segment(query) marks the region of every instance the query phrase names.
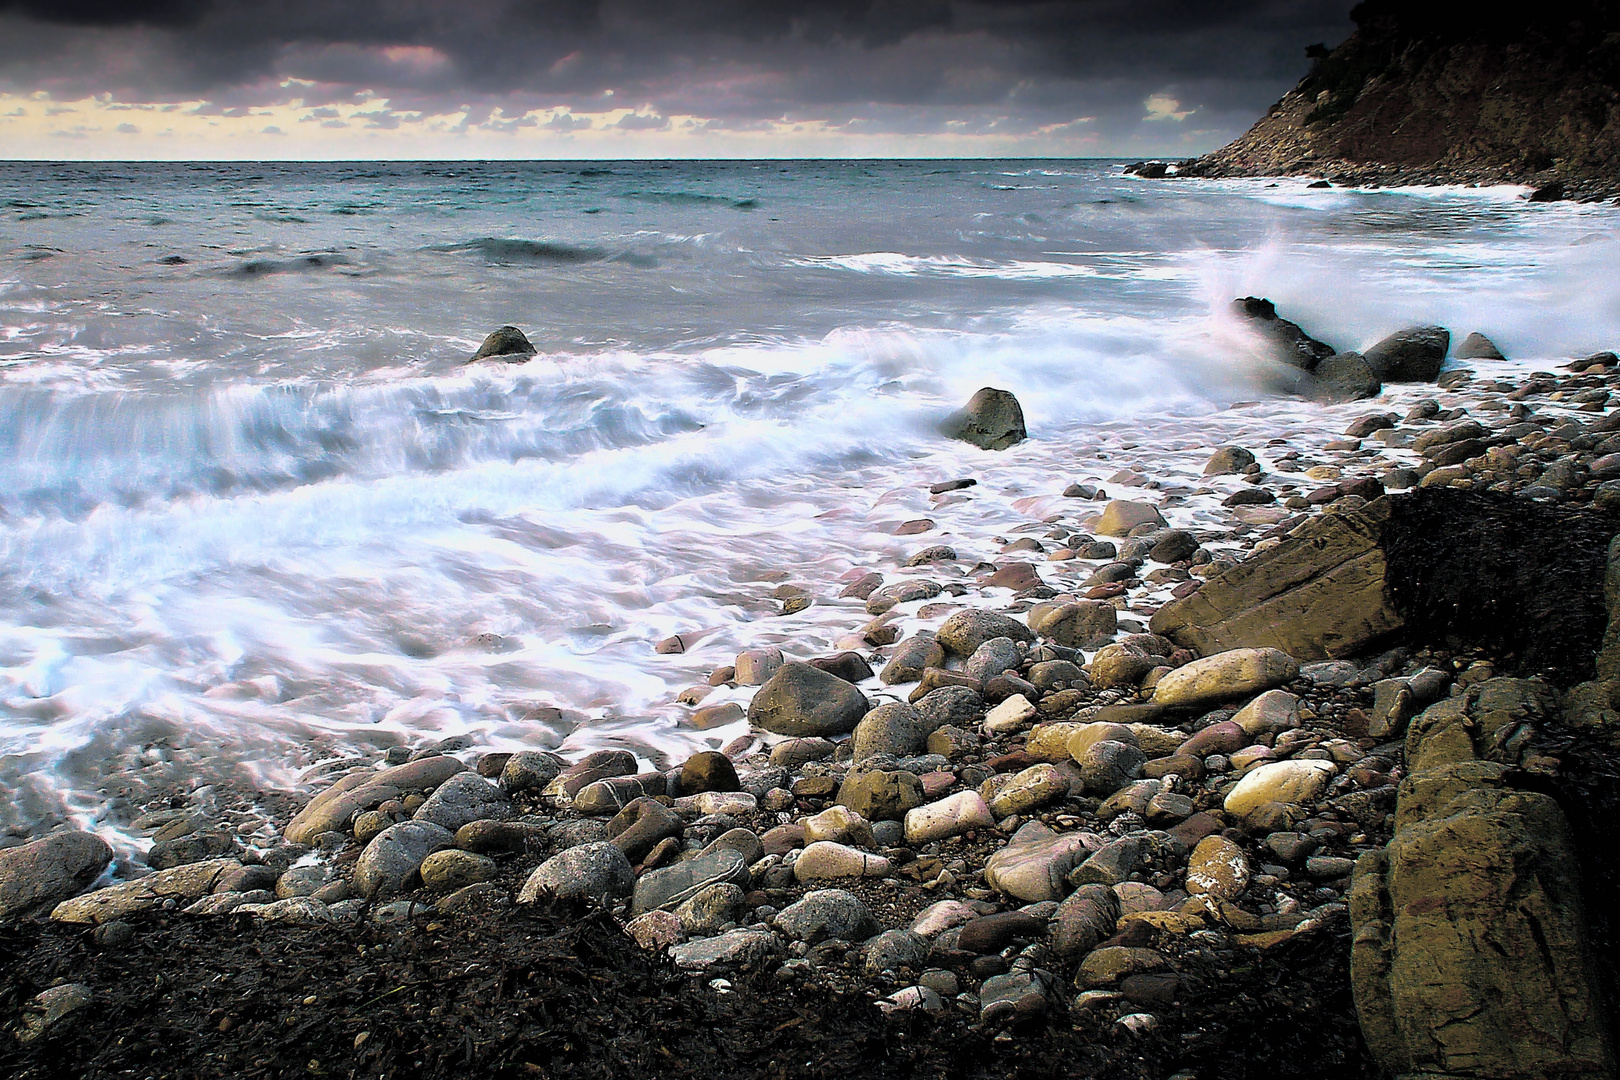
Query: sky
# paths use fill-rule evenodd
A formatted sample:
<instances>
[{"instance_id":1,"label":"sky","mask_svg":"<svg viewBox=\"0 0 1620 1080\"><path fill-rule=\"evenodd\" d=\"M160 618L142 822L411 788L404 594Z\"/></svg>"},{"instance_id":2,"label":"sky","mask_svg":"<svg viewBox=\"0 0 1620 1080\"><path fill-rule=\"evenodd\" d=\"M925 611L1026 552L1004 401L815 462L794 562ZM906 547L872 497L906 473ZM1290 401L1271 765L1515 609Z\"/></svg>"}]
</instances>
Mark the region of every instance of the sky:
<instances>
[{"instance_id":1,"label":"sky","mask_svg":"<svg viewBox=\"0 0 1620 1080\"><path fill-rule=\"evenodd\" d=\"M0 159L380 159L998 156L1184 157L1212 150L1240 134L1306 72L1305 45L1339 43L1353 29L1344 0L587 0L0 0Z\"/></svg>"}]
</instances>

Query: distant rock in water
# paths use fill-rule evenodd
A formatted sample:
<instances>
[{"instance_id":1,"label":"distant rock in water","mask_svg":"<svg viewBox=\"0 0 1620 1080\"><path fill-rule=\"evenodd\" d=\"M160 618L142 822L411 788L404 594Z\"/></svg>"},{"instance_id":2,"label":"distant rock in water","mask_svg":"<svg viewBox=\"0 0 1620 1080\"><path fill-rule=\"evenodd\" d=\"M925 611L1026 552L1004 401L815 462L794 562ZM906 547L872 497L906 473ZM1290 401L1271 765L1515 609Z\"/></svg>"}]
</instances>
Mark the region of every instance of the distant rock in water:
<instances>
[{"instance_id":1,"label":"distant rock in water","mask_svg":"<svg viewBox=\"0 0 1620 1080\"><path fill-rule=\"evenodd\" d=\"M1027 438L1024 417L1018 399L1008 391L987 387L976 392L964 408L952 414L941 423L939 431L947 437L967 442L985 449L1003 450Z\"/></svg>"},{"instance_id":2,"label":"distant rock in water","mask_svg":"<svg viewBox=\"0 0 1620 1080\"><path fill-rule=\"evenodd\" d=\"M502 359L510 362L521 362L536 354L536 350L522 331L512 325L505 325L489 334L468 363L490 358Z\"/></svg>"},{"instance_id":3,"label":"distant rock in water","mask_svg":"<svg viewBox=\"0 0 1620 1080\"><path fill-rule=\"evenodd\" d=\"M1367 0L1350 12L1358 29L1332 51L1314 45L1305 52L1314 63L1308 74L1244 135L1218 151L1181 164L1170 175L1216 177L1294 175L1325 176L1340 184L1523 183L1536 188L1535 200L1608 198L1620 193L1620 71L1615 44L1620 28L1620 5L1610 0L1574 0L1565 4L1471 6Z\"/></svg>"},{"instance_id":4,"label":"distant rock in water","mask_svg":"<svg viewBox=\"0 0 1620 1080\"><path fill-rule=\"evenodd\" d=\"M1506 360L1505 356L1491 339L1478 332L1471 332L1454 351L1453 355L1459 359Z\"/></svg>"},{"instance_id":5,"label":"distant rock in water","mask_svg":"<svg viewBox=\"0 0 1620 1080\"><path fill-rule=\"evenodd\" d=\"M1365 351L1364 358L1373 373L1386 382L1431 382L1436 379L1448 353L1450 341L1450 332L1443 327L1428 326L1403 329L1384 338Z\"/></svg>"}]
</instances>

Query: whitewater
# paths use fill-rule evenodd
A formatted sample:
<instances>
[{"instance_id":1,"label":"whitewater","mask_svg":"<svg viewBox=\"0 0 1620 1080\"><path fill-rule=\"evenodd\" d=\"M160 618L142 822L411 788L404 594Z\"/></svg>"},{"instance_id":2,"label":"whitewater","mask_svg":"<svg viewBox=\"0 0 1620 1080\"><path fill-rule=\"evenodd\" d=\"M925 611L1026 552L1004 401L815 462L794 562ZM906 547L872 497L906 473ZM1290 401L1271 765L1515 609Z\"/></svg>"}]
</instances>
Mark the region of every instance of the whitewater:
<instances>
[{"instance_id":1,"label":"whitewater","mask_svg":"<svg viewBox=\"0 0 1620 1080\"><path fill-rule=\"evenodd\" d=\"M1318 406L1265 395L1263 373L1227 319L1232 297L1263 295L1317 336L1348 350L1414 322L1485 331L1519 364L1544 367L1620 342L1620 249L1613 207L1524 203L1520 188L1320 189L1303 180L1147 181L1124 175L1121 161L1006 161L335 164L0 164L0 831L21 839L67 819L135 854L144 841L128 826L145 794L215 785L286 791L313 765L461 736L487 749L626 747L659 766L745 733L745 721L701 731L677 697L743 648L774 643L801 657L840 647L850 615L822 602L784 617L779 585L833 598L849 576L917 546L896 527L927 514L968 560L993 556L996 537L1062 510L1061 490L1224 439L1325 433ZM983 385L1012 390L1023 404L1031 439L1000 454L941 439L935 424ZM505 323L523 328L539 351L528 363L466 362L486 333ZM991 471L995 482L939 499L928 484ZM692 647L661 655L654 644L679 633ZM746 691L720 689L703 703L746 702Z\"/></svg>"}]
</instances>

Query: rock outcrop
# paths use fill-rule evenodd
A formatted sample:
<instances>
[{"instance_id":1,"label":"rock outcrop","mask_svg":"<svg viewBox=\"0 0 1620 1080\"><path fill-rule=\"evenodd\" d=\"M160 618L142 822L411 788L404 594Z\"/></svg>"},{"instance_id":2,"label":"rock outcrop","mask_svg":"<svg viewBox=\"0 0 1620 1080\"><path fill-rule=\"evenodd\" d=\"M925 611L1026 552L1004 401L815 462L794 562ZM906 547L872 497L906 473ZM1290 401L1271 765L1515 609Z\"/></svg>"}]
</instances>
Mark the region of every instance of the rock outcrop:
<instances>
[{"instance_id":1,"label":"rock outcrop","mask_svg":"<svg viewBox=\"0 0 1620 1080\"><path fill-rule=\"evenodd\" d=\"M1551 796L1512 787L1511 769L1522 764L1532 729L1557 709L1551 688L1535 680L1492 679L1431 707L1414 720L1406 741L1410 773L1399 788L1395 835L1385 849L1366 852L1358 859L1352 883L1352 986L1366 1043L1385 1068L1394 1074L1454 1077L1612 1077L1614 1066L1587 944L1574 845L1563 813Z\"/></svg>"},{"instance_id":2,"label":"rock outcrop","mask_svg":"<svg viewBox=\"0 0 1620 1080\"><path fill-rule=\"evenodd\" d=\"M1620 193L1620 5L1604 0L1557 5L1468 8L1452 4L1403 4L1395 0L1368 0L1351 11L1358 29L1333 51L1314 46L1311 72L1243 136L1214 153L1180 165L1177 174L1215 177L1305 174L1347 183L1521 182L1537 186L1543 197L1605 198Z\"/></svg>"},{"instance_id":3,"label":"rock outcrop","mask_svg":"<svg viewBox=\"0 0 1620 1080\"><path fill-rule=\"evenodd\" d=\"M1277 546L1210 578L1198 591L1164 605L1152 618L1150 630L1202 655L1240 648L1277 648L1302 661L1349 656L1387 639L1454 640L1481 647L1565 686L1593 678L1595 647L1610 619L1602 594L1609 537L1620 530L1620 523L1607 514L1582 513L1505 495L1487 495L1437 487L1377 499L1362 507L1313 519ZM1416 447L1426 453L1470 438L1464 423L1430 433L1437 441Z\"/></svg>"}]
</instances>

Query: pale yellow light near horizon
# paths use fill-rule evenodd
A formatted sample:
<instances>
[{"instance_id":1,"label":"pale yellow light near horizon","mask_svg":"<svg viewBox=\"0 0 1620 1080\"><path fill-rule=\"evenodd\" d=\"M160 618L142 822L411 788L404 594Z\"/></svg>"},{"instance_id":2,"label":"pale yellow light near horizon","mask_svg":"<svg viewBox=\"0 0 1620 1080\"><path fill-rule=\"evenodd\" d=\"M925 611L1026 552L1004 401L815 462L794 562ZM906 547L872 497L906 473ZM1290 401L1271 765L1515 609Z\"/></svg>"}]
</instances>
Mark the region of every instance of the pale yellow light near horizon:
<instances>
[{"instance_id":1,"label":"pale yellow light near horizon","mask_svg":"<svg viewBox=\"0 0 1620 1080\"><path fill-rule=\"evenodd\" d=\"M15 160L230 160L491 159L1084 156L1106 154L1089 116L1025 131L997 131L998 119L947 122L943 131L908 133L862 129L862 123L834 124L824 120L774 120L739 128L691 115L660 116L648 106L625 107L604 96L602 111L574 112L565 107L496 111L475 123L469 110L438 114L393 110L385 97L363 94L348 104L316 106L299 101L226 110L204 100L151 103L119 103L108 94L65 101L41 94L0 94L0 158ZM1192 114L1172 98L1156 94L1144 102L1145 120L1181 121ZM1188 128L1175 141L1191 145L1209 136Z\"/></svg>"}]
</instances>

